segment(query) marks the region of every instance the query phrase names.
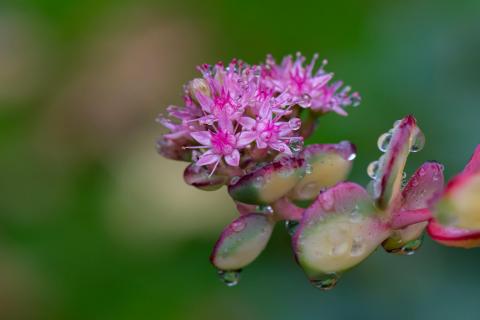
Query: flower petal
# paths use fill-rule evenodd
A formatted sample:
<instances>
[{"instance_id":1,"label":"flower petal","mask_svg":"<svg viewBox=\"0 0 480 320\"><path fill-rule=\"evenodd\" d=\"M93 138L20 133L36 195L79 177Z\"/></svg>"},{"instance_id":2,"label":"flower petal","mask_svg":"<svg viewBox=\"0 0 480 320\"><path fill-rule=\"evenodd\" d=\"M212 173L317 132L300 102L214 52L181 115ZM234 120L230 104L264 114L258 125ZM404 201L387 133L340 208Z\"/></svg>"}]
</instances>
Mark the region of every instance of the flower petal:
<instances>
[{"instance_id":1,"label":"flower petal","mask_svg":"<svg viewBox=\"0 0 480 320\"><path fill-rule=\"evenodd\" d=\"M238 270L243 268L256 259L258 255L262 252L269 240L275 223L271 217L258 213L251 213L242 216L233 221L222 233L219 239L215 245L212 253L210 259L213 265L217 268L223 270Z\"/></svg>"},{"instance_id":2,"label":"flower petal","mask_svg":"<svg viewBox=\"0 0 480 320\"><path fill-rule=\"evenodd\" d=\"M257 137L257 133L254 131L243 131L237 135L237 146L238 148L242 148L248 145L254 141Z\"/></svg>"},{"instance_id":3,"label":"flower petal","mask_svg":"<svg viewBox=\"0 0 480 320\"><path fill-rule=\"evenodd\" d=\"M197 166L202 166L212 164L220 160L220 156L216 154L215 154L210 150L200 156L200 157L196 163Z\"/></svg>"},{"instance_id":4,"label":"flower petal","mask_svg":"<svg viewBox=\"0 0 480 320\"><path fill-rule=\"evenodd\" d=\"M197 131L195 132L191 132L190 134L192 137L194 139L199 143L204 146L210 146L211 144L211 138L212 136L210 132L208 131Z\"/></svg>"},{"instance_id":5,"label":"flower petal","mask_svg":"<svg viewBox=\"0 0 480 320\"><path fill-rule=\"evenodd\" d=\"M249 117L242 117L238 119L237 122L241 124L243 128L250 130L255 127L256 123L256 122L253 118Z\"/></svg>"},{"instance_id":6,"label":"flower petal","mask_svg":"<svg viewBox=\"0 0 480 320\"><path fill-rule=\"evenodd\" d=\"M235 167L237 167L239 164L240 159L240 155L239 151L235 149L231 154L225 156L225 162L229 165Z\"/></svg>"}]
</instances>

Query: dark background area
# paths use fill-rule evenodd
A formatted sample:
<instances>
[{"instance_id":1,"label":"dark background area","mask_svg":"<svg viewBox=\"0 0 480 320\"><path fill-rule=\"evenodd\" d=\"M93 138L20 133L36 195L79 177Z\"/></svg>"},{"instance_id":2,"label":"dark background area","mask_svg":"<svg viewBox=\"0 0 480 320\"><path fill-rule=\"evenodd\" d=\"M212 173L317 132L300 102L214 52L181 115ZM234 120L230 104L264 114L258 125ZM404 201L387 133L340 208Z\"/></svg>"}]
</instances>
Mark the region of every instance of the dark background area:
<instances>
[{"instance_id":1,"label":"dark background area","mask_svg":"<svg viewBox=\"0 0 480 320\"><path fill-rule=\"evenodd\" d=\"M408 175L423 161L435 159L445 164L447 179L462 168L480 140L480 1L225 1L149 1L145 0L97 1L27 0L0 3L0 319L118 320L176 319L479 319L480 251L445 248L427 239L418 254L408 257L389 255L381 250L344 276L334 290L322 293L311 286L293 260L286 231L278 225L265 253L243 272L239 286L227 289L218 279L207 258L220 231L236 214L224 189L209 194L183 185L182 172L185 164L166 160L155 153L155 140L163 130L153 120L169 104L181 103L182 84L197 75L195 65L238 57L255 64L263 60L268 52L278 57L299 51L310 57L316 52L329 60L328 69L361 93L364 101L345 118L333 114L325 117L312 142L353 141L359 149L351 180L367 184L366 165L380 156L375 139L406 114L415 114L428 140L423 152L411 155L407 168Z\"/></svg>"}]
</instances>

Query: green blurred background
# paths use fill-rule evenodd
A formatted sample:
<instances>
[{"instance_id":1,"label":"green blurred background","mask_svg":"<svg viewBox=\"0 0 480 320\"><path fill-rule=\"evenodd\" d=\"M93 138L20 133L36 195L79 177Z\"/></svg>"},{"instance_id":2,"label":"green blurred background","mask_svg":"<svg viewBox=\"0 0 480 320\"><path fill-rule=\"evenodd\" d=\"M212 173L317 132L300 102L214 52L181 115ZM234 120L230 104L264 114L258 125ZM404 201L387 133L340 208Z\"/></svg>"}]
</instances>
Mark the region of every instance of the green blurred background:
<instances>
[{"instance_id":1,"label":"green blurred background","mask_svg":"<svg viewBox=\"0 0 480 320\"><path fill-rule=\"evenodd\" d=\"M227 289L218 279L208 260L211 248L222 228L236 215L224 189L213 193L194 190L181 182L184 164L166 160L155 154L155 141L162 129L153 120L169 103L181 103L182 84L197 75L195 65L238 57L257 64L269 52L277 57L300 50L309 57L315 52L330 60L328 68L362 94L364 103L344 118L332 114L324 118L313 142L336 142L343 139L353 140L359 150L351 180L366 184L366 164L380 156L375 140L399 118L413 112L427 136L425 151L412 155L406 172L411 173L423 161L434 159L445 163L447 178L461 170L480 138L480 1L381 1L236 1L54 0L1 1L0 17L0 319L118 320L175 319L480 319L480 251L444 248L427 239L421 250L412 257L392 256L380 250L344 277L334 291L322 292L312 288L293 260L285 230L277 227L266 252L243 273L239 286Z\"/></svg>"}]
</instances>

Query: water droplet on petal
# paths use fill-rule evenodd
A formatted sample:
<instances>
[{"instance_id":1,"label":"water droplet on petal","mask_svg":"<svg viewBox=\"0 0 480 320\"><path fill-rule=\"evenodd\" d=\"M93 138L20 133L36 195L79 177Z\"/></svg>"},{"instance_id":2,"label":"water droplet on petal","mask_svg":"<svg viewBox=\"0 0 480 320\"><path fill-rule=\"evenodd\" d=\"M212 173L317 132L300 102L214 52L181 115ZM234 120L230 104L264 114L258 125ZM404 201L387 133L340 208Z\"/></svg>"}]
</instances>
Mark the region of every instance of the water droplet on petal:
<instances>
[{"instance_id":1,"label":"water droplet on petal","mask_svg":"<svg viewBox=\"0 0 480 320\"><path fill-rule=\"evenodd\" d=\"M338 281L339 277L337 274L333 273L329 274L327 274L320 278L316 279L311 279L310 281L313 286L319 289L326 291L334 288Z\"/></svg>"},{"instance_id":2,"label":"water droplet on petal","mask_svg":"<svg viewBox=\"0 0 480 320\"><path fill-rule=\"evenodd\" d=\"M299 222L294 220L286 220L285 223L285 227L289 235L292 236L294 235L299 225Z\"/></svg>"},{"instance_id":3,"label":"water droplet on petal","mask_svg":"<svg viewBox=\"0 0 480 320\"><path fill-rule=\"evenodd\" d=\"M222 270L218 269L217 272L222 282L228 286L228 287L232 287L237 285L240 279L240 274L241 270Z\"/></svg>"},{"instance_id":4,"label":"water droplet on petal","mask_svg":"<svg viewBox=\"0 0 480 320\"><path fill-rule=\"evenodd\" d=\"M383 133L379 138L377 142L378 147L380 151L385 152L386 152L389 146L391 141L392 135L391 133Z\"/></svg>"},{"instance_id":5,"label":"water droplet on petal","mask_svg":"<svg viewBox=\"0 0 480 320\"><path fill-rule=\"evenodd\" d=\"M234 221L231 226L234 232L238 232L242 231L245 227L245 222L241 220L236 220L238 221Z\"/></svg>"},{"instance_id":6,"label":"water droplet on petal","mask_svg":"<svg viewBox=\"0 0 480 320\"><path fill-rule=\"evenodd\" d=\"M293 118L288 121L288 124L291 130L295 130L293 131L300 129L301 125L301 120L298 118Z\"/></svg>"},{"instance_id":7,"label":"water droplet on petal","mask_svg":"<svg viewBox=\"0 0 480 320\"><path fill-rule=\"evenodd\" d=\"M425 144L425 137L422 131L419 130L417 134L413 137L413 141L410 150L412 152L418 152L422 150Z\"/></svg>"},{"instance_id":8,"label":"water droplet on petal","mask_svg":"<svg viewBox=\"0 0 480 320\"><path fill-rule=\"evenodd\" d=\"M311 104L312 99L310 95L306 93L302 95L302 104L305 106L310 106Z\"/></svg>"},{"instance_id":9,"label":"water droplet on petal","mask_svg":"<svg viewBox=\"0 0 480 320\"><path fill-rule=\"evenodd\" d=\"M303 145L304 143L303 138L299 137L292 137L289 141L289 146L294 153L298 153L299 152L303 149Z\"/></svg>"},{"instance_id":10,"label":"water droplet on petal","mask_svg":"<svg viewBox=\"0 0 480 320\"><path fill-rule=\"evenodd\" d=\"M309 163L307 163L305 167L305 172L307 175L312 173L313 171L313 166Z\"/></svg>"},{"instance_id":11,"label":"water droplet on petal","mask_svg":"<svg viewBox=\"0 0 480 320\"><path fill-rule=\"evenodd\" d=\"M357 156L356 153L354 153L354 152L350 154L347 159L350 161L353 161L356 157Z\"/></svg>"},{"instance_id":12,"label":"water droplet on petal","mask_svg":"<svg viewBox=\"0 0 480 320\"><path fill-rule=\"evenodd\" d=\"M402 179L401 184L402 188L405 187L408 182L407 181L407 176L406 172L403 172L402 175Z\"/></svg>"},{"instance_id":13,"label":"water droplet on petal","mask_svg":"<svg viewBox=\"0 0 480 320\"><path fill-rule=\"evenodd\" d=\"M378 171L379 167L379 163L378 161L374 161L370 163L367 168L367 172L368 176L372 179L376 179L376 178Z\"/></svg>"}]
</instances>

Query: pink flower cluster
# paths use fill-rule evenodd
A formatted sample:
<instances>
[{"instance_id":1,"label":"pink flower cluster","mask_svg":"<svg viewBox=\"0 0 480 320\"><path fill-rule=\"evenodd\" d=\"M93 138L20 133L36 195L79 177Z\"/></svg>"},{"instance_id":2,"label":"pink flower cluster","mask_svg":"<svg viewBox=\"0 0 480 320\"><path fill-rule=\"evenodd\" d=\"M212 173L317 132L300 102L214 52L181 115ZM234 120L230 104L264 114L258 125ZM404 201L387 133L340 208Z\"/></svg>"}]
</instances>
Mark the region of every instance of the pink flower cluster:
<instances>
[{"instance_id":1,"label":"pink flower cluster","mask_svg":"<svg viewBox=\"0 0 480 320\"><path fill-rule=\"evenodd\" d=\"M302 122L300 118L303 112L310 112L312 116L332 111L342 115L346 115L344 108L349 105L357 105L360 100L358 93L349 93L349 87L341 88L342 82L329 83L333 75L324 71L324 64L314 73L314 66L317 56L313 58L310 64L304 66L305 58L298 53L294 61L291 56L285 57L281 64L276 64L272 57L268 56L265 65L248 65L241 61L233 60L226 66L220 62L213 66L203 65L198 67L203 77L191 81L185 86L184 107L173 106L167 107L168 117L160 116L157 120L170 131L162 136L158 144L158 149L161 154L171 159L193 161L199 166L209 166L213 174L219 165L234 167L240 166L249 159L258 160L258 155L274 157L279 154L293 155L304 138L301 133Z\"/></svg>"}]
</instances>

